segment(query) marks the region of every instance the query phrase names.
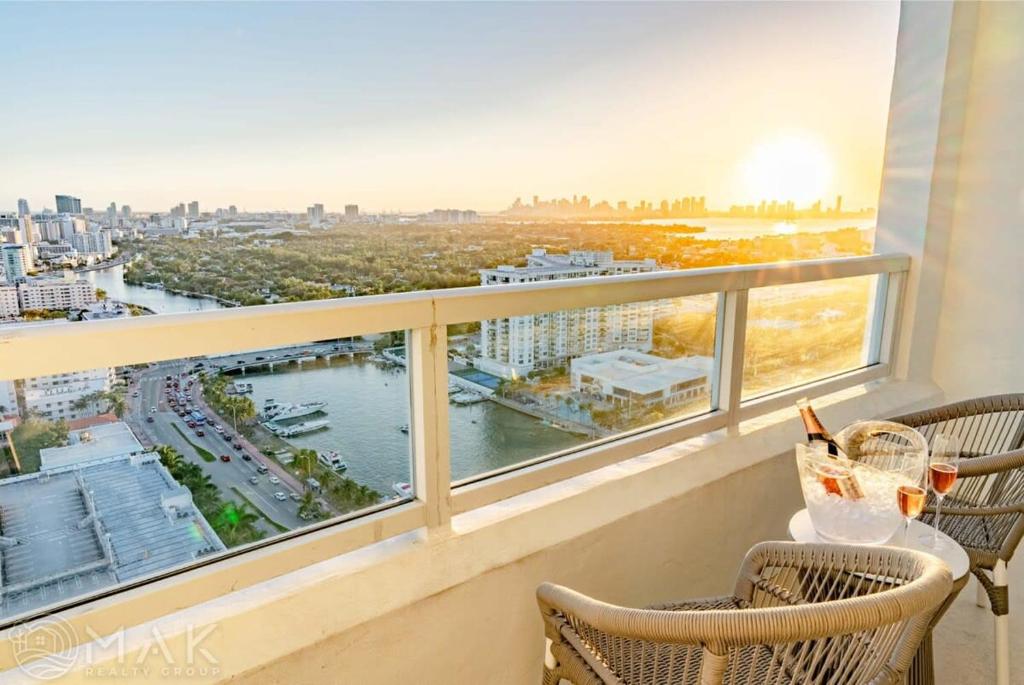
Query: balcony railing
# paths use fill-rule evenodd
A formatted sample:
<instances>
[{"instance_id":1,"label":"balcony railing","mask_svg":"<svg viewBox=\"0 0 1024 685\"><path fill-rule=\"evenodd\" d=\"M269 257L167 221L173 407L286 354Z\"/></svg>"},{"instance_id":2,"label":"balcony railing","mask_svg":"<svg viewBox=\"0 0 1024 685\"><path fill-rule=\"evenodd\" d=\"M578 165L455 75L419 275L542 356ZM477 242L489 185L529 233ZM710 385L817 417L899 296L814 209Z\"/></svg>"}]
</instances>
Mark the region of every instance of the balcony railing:
<instances>
[{"instance_id":1,"label":"balcony railing","mask_svg":"<svg viewBox=\"0 0 1024 685\"><path fill-rule=\"evenodd\" d=\"M203 574L152 585L148 594L133 593L118 601L132 605L136 617L174 596L199 601L401 533L446 530L451 516L699 434L720 430L735 432L743 420L789 405L799 395L821 395L889 375L909 258L901 254L649 273L407 293L57 325L0 327L0 381L108 367L117 367L340 339L389 331L406 331L406 343L412 497L293 530L75 599L77 604L203 565ZM653 302L698 295L713 296L717 302L710 392L703 411L615 431L570 449L530 457L495 470L479 472L453 481L449 413L448 325L636 302ZM763 289L791 286L871 276L862 353L856 363L811 377L796 375L799 385L773 383L745 391L745 364L750 363L751 308L765 308ZM256 549L265 552L230 565L214 563ZM21 621L44 611L0 619L0 625ZM827 333L830 322L826 311L815 324ZM760 356L761 365L776 363ZM272 546L287 541L278 551Z\"/></svg>"}]
</instances>

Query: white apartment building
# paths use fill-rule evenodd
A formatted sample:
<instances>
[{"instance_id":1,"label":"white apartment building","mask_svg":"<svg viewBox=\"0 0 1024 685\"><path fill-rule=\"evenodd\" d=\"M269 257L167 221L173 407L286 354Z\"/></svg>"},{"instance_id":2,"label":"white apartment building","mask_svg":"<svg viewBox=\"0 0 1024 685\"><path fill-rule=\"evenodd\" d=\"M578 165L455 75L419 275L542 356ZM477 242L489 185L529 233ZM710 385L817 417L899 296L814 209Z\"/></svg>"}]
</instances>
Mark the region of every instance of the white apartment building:
<instances>
[{"instance_id":1,"label":"white apartment building","mask_svg":"<svg viewBox=\"0 0 1024 685\"><path fill-rule=\"evenodd\" d=\"M0 419L6 416L15 416L19 414L15 385L14 381L8 380L4 381L0 379Z\"/></svg>"},{"instance_id":2,"label":"white apartment building","mask_svg":"<svg viewBox=\"0 0 1024 685\"><path fill-rule=\"evenodd\" d=\"M110 368L98 368L90 370L29 378L25 380L22 391L25 409L30 412L35 412L50 420L66 419L71 420L96 415L103 408L94 401L83 407L75 406L83 398L96 392L109 391L114 381L114 371Z\"/></svg>"},{"instance_id":3,"label":"white apartment building","mask_svg":"<svg viewBox=\"0 0 1024 685\"><path fill-rule=\"evenodd\" d=\"M634 408L646 407L658 404L670 407L686 403L706 396L710 389L709 378L713 369L714 360L710 357L694 356L671 359L627 349L584 356L571 361L571 379L573 389L577 392L589 394L611 404Z\"/></svg>"},{"instance_id":4,"label":"white apartment building","mask_svg":"<svg viewBox=\"0 0 1024 685\"><path fill-rule=\"evenodd\" d=\"M14 283L19 279L26 278L33 269L34 265L31 248L22 244L5 244L0 247L0 265L2 265L7 283Z\"/></svg>"},{"instance_id":5,"label":"white apartment building","mask_svg":"<svg viewBox=\"0 0 1024 685\"><path fill-rule=\"evenodd\" d=\"M82 233L78 233L73 236L72 245L79 253L88 253L100 255L103 258L109 258L114 252L112 240L111 231L105 229L98 231L93 231Z\"/></svg>"},{"instance_id":6,"label":"white apartment building","mask_svg":"<svg viewBox=\"0 0 1024 685\"><path fill-rule=\"evenodd\" d=\"M481 370L509 379L523 376L533 370L557 367L576 357L625 348L646 351L651 350L656 302L642 302L575 309L483 321L481 328L481 356L474 362ZM611 252L573 251L566 255L550 255L543 249L535 249L527 258L526 267L504 266L480 271L484 286L655 271L658 267L653 259L627 261L615 260Z\"/></svg>"},{"instance_id":7,"label":"white apartment building","mask_svg":"<svg viewBox=\"0 0 1024 685\"><path fill-rule=\"evenodd\" d=\"M18 285L18 298L21 311L42 309L57 310L65 310L84 309L97 301L95 287L86 280L78 280L69 271L63 279L32 279Z\"/></svg>"},{"instance_id":8,"label":"white apartment building","mask_svg":"<svg viewBox=\"0 0 1024 685\"><path fill-rule=\"evenodd\" d=\"M17 317L20 313L19 301L18 298L17 287L12 285L0 285L0 320Z\"/></svg>"}]
</instances>

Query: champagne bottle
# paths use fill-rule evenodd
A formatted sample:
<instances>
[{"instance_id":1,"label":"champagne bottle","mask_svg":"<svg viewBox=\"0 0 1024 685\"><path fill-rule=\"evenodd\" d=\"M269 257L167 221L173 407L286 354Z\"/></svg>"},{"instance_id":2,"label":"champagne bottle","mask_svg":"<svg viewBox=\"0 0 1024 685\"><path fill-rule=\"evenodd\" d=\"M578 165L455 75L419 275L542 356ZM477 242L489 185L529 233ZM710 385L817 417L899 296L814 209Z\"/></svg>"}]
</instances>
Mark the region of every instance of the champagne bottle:
<instances>
[{"instance_id":1,"label":"champagne bottle","mask_svg":"<svg viewBox=\"0 0 1024 685\"><path fill-rule=\"evenodd\" d=\"M809 446L823 445L829 458L840 463L822 467L819 473L819 479L828 492L853 500L861 499L864 495L853 469L849 465L849 460L832 436L819 419L806 398L802 398L796 402L805 427Z\"/></svg>"},{"instance_id":2,"label":"champagne bottle","mask_svg":"<svg viewBox=\"0 0 1024 685\"><path fill-rule=\"evenodd\" d=\"M837 459L841 457L845 460L845 456L830 433L820 421L806 397L796 401L807 435L808 444L824 443L829 455Z\"/></svg>"}]
</instances>

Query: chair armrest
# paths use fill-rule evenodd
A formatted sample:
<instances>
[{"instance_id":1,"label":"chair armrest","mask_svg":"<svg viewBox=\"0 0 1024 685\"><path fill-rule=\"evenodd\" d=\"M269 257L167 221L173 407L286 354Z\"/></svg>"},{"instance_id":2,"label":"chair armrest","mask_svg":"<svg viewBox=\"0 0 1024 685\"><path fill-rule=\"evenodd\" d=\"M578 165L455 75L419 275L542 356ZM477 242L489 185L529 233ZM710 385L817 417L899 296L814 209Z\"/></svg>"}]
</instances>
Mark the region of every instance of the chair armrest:
<instances>
[{"instance_id":1,"label":"chair armrest","mask_svg":"<svg viewBox=\"0 0 1024 685\"><path fill-rule=\"evenodd\" d=\"M989 475L1024 467L1024 448L1012 451L983 456L961 459L958 468L958 477L966 478Z\"/></svg>"},{"instance_id":2,"label":"chair armrest","mask_svg":"<svg viewBox=\"0 0 1024 685\"><path fill-rule=\"evenodd\" d=\"M1013 505L966 507L944 506L940 510L943 516L949 515L968 516L994 516L1004 514L1024 513L1024 503ZM923 513L935 514L935 507L930 505L924 508Z\"/></svg>"}]
</instances>

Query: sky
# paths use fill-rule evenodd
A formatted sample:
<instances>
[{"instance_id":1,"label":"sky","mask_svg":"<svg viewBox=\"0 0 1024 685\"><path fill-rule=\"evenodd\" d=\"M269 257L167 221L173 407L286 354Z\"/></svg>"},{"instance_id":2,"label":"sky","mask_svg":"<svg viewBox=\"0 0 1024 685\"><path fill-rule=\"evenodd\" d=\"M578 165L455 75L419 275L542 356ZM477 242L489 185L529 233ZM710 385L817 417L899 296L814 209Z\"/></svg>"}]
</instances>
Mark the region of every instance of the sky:
<instances>
[{"instance_id":1,"label":"sky","mask_svg":"<svg viewBox=\"0 0 1024 685\"><path fill-rule=\"evenodd\" d=\"M500 210L517 198L582 195L617 202L705 195L715 208L779 193L802 201L843 193L845 207L876 206L898 21L898 3L451 3L0 4L0 57L7 103L0 111L0 210L12 209L23 196L34 211L54 206L54 194L73 194L98 210L113 201L141 210L164 211L180 201L198 200L203 211L235 204L241 209L300 210L318 201L330 212L353 202L368 210L416 211L442 207Z\"/></svg>"}]
</instances>

